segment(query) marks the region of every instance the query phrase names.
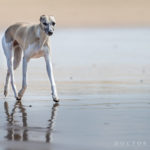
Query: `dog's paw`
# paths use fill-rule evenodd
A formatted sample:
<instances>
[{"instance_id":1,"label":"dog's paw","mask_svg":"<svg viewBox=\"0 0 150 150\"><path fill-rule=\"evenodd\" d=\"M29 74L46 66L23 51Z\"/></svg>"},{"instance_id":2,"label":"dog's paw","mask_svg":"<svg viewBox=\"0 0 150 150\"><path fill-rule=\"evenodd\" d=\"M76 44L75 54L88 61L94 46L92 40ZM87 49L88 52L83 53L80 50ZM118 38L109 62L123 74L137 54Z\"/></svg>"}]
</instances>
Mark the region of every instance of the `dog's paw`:
<instances>
[{"instance_id":1,"label":"dog's paw","mask_svg":"<svg viewBox=\"0 0 150 150\"><path fill-rule=\"evenodd\" d=\"M59 102L59 98L56 96L52 96L54 102Z\"/></svg>"},{"instance_id":2,"label":"dog's paw","mask_svg":"<svg viewBox=\"0 0 150 150\"><path fill-rule=\"evenodd\" d=\"M21 96L19 91L17 98L16 96L16 100L21 100L22 96Z\"/></svg>"},{"instance_id":3,"label":"dog's paw","mask_svg":"<svg viewBox=\"0 0 150 150\"><path fill-rule=\"evenodd\" d=\"M58 103L59 101L59 99L57 98L53 98L53 101Z\"/></svg>"},{"instance_id":4,"label":"dog's paw","mask_svg":"<svg viewBox=\"0 0 150 150\"><path fill-rule=\"evenodd\" d=\"M18 100L21 100L21 97L17 96L16 99L16 100L20 101Z\"/></svg>"},{"instance_id":5,"label":"dog's paw","mask_svg":"<svg viewBox=\"0 0 150 150\"><path fill-rule=\"evenodd\" d=\"M8 93L7 90L4 90L4 96L6 97Z\"/></svg>"}]
</instances>

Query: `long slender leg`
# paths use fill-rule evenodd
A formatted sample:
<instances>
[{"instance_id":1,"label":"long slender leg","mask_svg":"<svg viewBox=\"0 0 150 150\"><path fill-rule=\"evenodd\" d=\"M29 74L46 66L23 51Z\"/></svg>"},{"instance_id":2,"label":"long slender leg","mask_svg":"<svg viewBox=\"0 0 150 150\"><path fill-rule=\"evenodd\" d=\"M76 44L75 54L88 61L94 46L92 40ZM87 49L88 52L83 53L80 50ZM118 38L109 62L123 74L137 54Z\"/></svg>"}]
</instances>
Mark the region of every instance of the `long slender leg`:
<instances>
[{"instance_id":1,"label":"long slender leg","mask_svg":"<svg viewBox=\"0 0 150 150\"><path fill-rule=\"evenodd\" d=\"M17 97L17 91L14 78L13 66L12 65L12 60L8 60L8 71L10 74L11 79L11 83L14 94L15 98Z\"/></svg>"},{"instance_id":2,"label":"long slender leg","mask_svg":"<svg viewBox=\"0 0 150 150\"><path fill-rule=\"evenodd\" d=\"M11 83L15 98L17 96L16 91L17 91L16 88L14 81L13 69L12 62L12 57L13 59L12 54L13 54L12 51L13 53L12 47L12 45L13 47L12 42L8 43L6 41L4 36L2 39L2 46L7 60L8 72L7 70L6 82L4 90L4 95L7 95L7 90L9 78L10 75L11 79Z\"/></svg>"},{"instance_id":3,"label":"long slender leg","mask_svg":"<svg viewBox=\"0 0 150 150\"><path fill-rule=\"evenodd\" d=\"M54 78L52 64L50 58L49 60L50 56L49 55L45 55L44 59L45 58L47 72L51 85L52 95L53 101L57 102L60 100L58 98L56 86Z\"/></svg>"},{"instance_id":4,"label":"long slender leg","mask_svg":"<svg viewBox=\"0 0 150 150\"><path fill-rule=\"evenodd\" d=\"M5 98L7 96L8 92L8 86L10 75L9 71L7 69L6 82L5 80L4 92Z\"/></svg>"},{"instance_id":5,"label":"long slender leg","mask_svg":"<svg viewBox=\"0 0 150 150\"><path fill-rule=\"evenodd\" d=\"M18 94L18 95L17 99L20 100L25 92L25 91L27 87L26 77L27 69L27 61L26 57L23 57L23 64L22 69L23 67L22 74L22 87Z\"/></svg>"}]
</instances>

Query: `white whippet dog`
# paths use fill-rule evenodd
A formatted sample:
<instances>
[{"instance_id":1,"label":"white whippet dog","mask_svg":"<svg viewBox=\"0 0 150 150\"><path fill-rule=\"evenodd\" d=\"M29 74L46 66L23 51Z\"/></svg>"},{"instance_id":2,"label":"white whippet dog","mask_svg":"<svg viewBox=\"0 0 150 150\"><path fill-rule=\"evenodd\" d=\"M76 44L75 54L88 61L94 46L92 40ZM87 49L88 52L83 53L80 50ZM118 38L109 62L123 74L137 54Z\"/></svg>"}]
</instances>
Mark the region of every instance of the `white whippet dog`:
<instances>
[{"instance_id":1,"label":"white whippet dog","mask_svg":"<svg viewBox=\"0 0 150 150\"><path fill-rule=\"evenodd\" d=\"M7 61L8 70L7 71L6 80L4 88L4 95L7 96L8 90L9 77L11 80L11 84L14 94L15 98L19 100L21 99L27 87L26 77L27 69L27 65L30 59L33 58L38 58L43 56L45 58L46 66L47 71L50 82L51 83L52 97L55 102L59 101L57 93L55 81L54 79L52 65L50 53L49 36L53 35L55 23L55 18L52 16L42 15L40 18L40 22L39 24L19 23L12 25L6 30L4 35L2 39L2 44L3 48ZM13 70L14 70L18 67L21 60L22 54L23 51L23 69L22 74L23 78L22 83L22 87L18 94L16 88L14 80L14 75Z\"/></svg>"}]
</instances>

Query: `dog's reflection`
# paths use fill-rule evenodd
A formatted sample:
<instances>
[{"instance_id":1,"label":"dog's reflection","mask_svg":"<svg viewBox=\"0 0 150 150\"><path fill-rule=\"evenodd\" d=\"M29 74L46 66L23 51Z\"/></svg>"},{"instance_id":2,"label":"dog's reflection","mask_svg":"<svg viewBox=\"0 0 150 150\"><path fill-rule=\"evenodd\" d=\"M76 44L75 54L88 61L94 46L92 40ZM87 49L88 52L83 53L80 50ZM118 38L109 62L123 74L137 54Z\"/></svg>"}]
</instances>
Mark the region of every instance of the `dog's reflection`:
<instances>
[{"instance_id":1,"label":"dog's reflection","mask_svg":"<svg viewBox=\"0 0 150 150\"><path fill-rule=\"evenodd\" d=\"M7 124L7 135L4 137L8 139L8 140L15 141L29 141L30 139L28 137L30 131L28 130L29 128L27 122L27 115L25 107L23 106L21 101L16 101L16 103L15 103L13 108L10 113L9 111L8 102L5 101L4 103L4 107L6 116ZM56 109L57 105L58 107L59 105L58 103L54 103L51 109L50 119L48 121L48 125L45 134L45 142L50 142L51 140L51 134L53 125L53 121L55 117ZM20 114L21 114L22 126L16 124L18 123L15 119L16 115L15 117L16 112L17 108L18 109Z\"/></svg>"}]
</instances>

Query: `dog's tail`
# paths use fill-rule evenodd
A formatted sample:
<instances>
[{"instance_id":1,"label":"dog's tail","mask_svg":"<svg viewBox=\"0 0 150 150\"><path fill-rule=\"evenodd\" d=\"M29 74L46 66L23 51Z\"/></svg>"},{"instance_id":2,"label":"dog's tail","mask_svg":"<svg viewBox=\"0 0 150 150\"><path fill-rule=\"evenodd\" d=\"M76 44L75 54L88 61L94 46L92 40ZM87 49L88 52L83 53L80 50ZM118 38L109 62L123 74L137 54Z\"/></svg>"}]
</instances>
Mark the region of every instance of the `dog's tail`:
<instances>
[{"instance_id":1,"label":"dog's tail","mask_svg":"<svg viewBox=\"0 0 150 150\"><path fill-rule=\"evenodd\" d=\"M14 48L14 55L13 64L13 68L14 70L17 69L20 63L22 55L22 50L18 44L16 44Z\"/></svg>"},{"instance_id":2,"label":"dog's tail","mask_svg":"<svg viewBox=\"0 0 150 150\"><path fill-rule=\"evenodd\" d=\"M11 41L8 43L6 43L5 36L5 34L2 39L2 45L4 52L5 55L7 59L12 59L13 58L13 69L15 69L13 70L17 69L17 68L19 65L21 60L22 54L22 50L19 45L17 41ZM15 57L12 57L12 49L13 47L14 56ZM10 55L11 57L9 57Z\"/></svg>"}]
</instances>

